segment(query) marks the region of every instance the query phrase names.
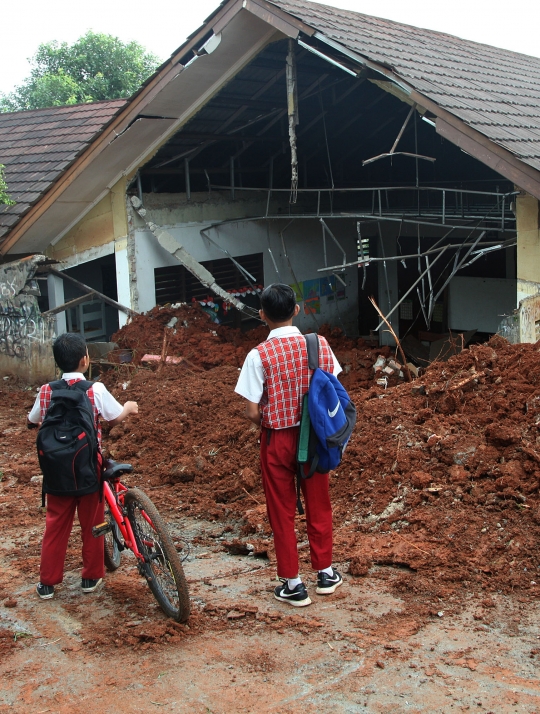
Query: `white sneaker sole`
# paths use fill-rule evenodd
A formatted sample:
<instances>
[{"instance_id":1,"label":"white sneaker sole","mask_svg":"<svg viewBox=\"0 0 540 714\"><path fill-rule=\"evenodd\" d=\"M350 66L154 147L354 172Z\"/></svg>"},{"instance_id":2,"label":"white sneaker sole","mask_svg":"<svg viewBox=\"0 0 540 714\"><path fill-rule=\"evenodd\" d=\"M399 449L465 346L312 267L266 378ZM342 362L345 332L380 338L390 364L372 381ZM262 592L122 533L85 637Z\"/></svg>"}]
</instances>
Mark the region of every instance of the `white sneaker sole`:
<instances>
[{"instance_id":1,"label":"white sneaker sole","mask_svg":"<svg viewBox=\"0 0 540 714\"><path fill-rule=\"evenodd\" d=\"M81 588L82 592L85 593L89 593L93 592L98 589L98 587L102 584L103 580L104 579L99 579L99 580L96 584L96 585L90 588Z\"/></svg>"},{"instance_id":2,"label":"white sneaker sole","mask_svg":"<svg viewBox=\"0 0 540 714\"><path fill-rule=\"evenodd\" d=\"M286 603L295 607L302 607L310 605L312 601L309 597L301 601L295 601L290 599L278 597L278 596L274 594L274 598L279 601Z\"/></svg>"},{"instance_id":3,"label":"white sneaker sole","mask_svg":"<svg viewBox=\"0 0 540 714\"><path fill-rule=\"evenodd\" d=\"M340 581L329 587L321 588L317 587L316 592L317 594L322 595L330 594L334 593L337 588L342 585L343 581L342 578Z\"/></svg>"},{"instance_id":4,"label":"white sneaker sole","mask_svg":"<svg viewBox=\"0 0 540 714\"><path fill-rule=\"evenodd\" d=\"M53 598L54 596L54 591L53 593L46 595L42 595L38 593L37 593L40 599L43 600L48 600Z\"/></svg>"}]
</instances>

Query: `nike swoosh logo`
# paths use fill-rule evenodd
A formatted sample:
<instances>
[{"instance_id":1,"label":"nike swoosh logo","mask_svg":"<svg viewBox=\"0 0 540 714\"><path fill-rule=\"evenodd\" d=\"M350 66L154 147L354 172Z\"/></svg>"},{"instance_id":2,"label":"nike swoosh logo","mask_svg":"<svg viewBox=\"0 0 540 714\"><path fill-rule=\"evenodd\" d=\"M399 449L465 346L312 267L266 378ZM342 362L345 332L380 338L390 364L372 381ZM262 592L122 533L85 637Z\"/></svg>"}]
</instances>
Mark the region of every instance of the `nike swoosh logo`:
<instances>
[{"instance_id":1,"label":"nike swoosh logo","mask_svg":"<svg viewBox=\"0 0 540 714\"><path fill-rule=\"evenodd\" d=\"M294 592L288 593L286 593L284 587L280 592L280 597L294 597L292 596L299 594Z\"/></svg>"},{"instance_id":2,"label":"nike swoosh logo","mask_svg":"<svg viewBox=\"0 0 540 714\"><path fill-rule=\"evenodd\" d=\"M340 406L340 402L338 401L337 405L333 411L328 410L328 414L330 418L332 418L336 415L338 411Z\"/></svg>"}]
</instances>

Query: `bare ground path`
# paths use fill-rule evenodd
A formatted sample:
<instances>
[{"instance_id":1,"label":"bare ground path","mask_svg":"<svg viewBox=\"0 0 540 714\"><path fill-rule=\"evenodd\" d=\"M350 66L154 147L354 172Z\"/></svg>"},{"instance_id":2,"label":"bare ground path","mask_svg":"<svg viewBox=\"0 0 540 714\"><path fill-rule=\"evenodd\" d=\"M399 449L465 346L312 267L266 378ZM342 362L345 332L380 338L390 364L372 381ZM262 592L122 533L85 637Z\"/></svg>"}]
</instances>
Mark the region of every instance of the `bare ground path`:
<instances>
[{"instance_id":1,"label":"bare ground path","mask_svg":"<svg viewBox=\"0 0 540 714\"><path fill-rule=\"evenodd\" d=\"M203 714L325 712L540 712L538 569L538 487L516 502L509 490L503 511L486 489L496 475L485 478L459 501L452 499L459 486L445 476L441 465L448 454L437 445L405 446L399 452L401 479L419 478L413 457L404 467L402 451L434 461L450 495L427 495L410 481L408 495L426 503L398 511L405 490L391 478L334 479L340 527L335 540L346 582L332 597L317 597L310 581L313 605L300 611L272 599L274 568L263 558L228 555L222 539L247 538L240 530L251 512L255 530L264 521L261 490L255 485L256 436L246 430L241 416L218 424L212 402L201 403L202 377L189 375L190 381L178 386L173 379L117 389L143 402L147 417L138 427L122 429L110 442L121 458L138 459L137 471L129 480L150 494L178 540L186 536L193 546L185 565L194 609L187 627L165 619L129 556L98 593L84 596L80 590L80 543L76 525L68 552L65 581L52 601L41 602L35 593L44 516L39 510L40 490L33 434L24 429L24 419L36 391L3 387L0 391L0 711L29 714L165 712ZM374 444L393 443L388 432L397 401L371 399L364 411L364 427L372 417L373 435L360 434ZM484 451L510 477L529 485L540 478L540 469L528 456L519 472L516 454L487 445ZM388 512L388 504L411 521L417 508L432 530L398 530L387 524L381 532L374 520L358 528L359 514ZM166 408L179 414L176 389L194 415L192 424L187 424L187 410L179 415L186 430L183 443L172 441L170 428L160 421ZM364 461L373 460L372 472L393 474L394 450L367 455L355 444ZM371 566L363 578L346 572L355 553L370 555ZM232 383L236 369L217 368L206 380L207 392L231 393L216 387L216 375ZM207 456L193 456L174 474L170 465L197 448ZM513 426L526 418L518 411L507 420ZM218 468L227 473L216 490ZM461 428L462 416L457 415L451 429ZM302 552L303 574L307 574L305 548ZM527 415L532 430L534 413L531 408ZM536 459L536 446L526 452ZM217 431L226 436L214 443ZM369 504L357 500L357 490ZM201 383L189 392L196 377ZM461 441L452 447L461 453Z\"/></svg>"},{"instance_id":2,"label":"bare ground path","mask_svg":"<svg viewBox=\"0 0 540 714\"><path fill-rule=\"evenodd\" d=\"M21 535L15 522L4 530L0 548L0 577L3 605L0 609L0 629L9 636L1 640L0 677L0 712L74 713L105 710L114 714L147 711L211 713L315 711L322 712L443 712L459 711L540 712L540 686L537 676L540 647L539 606L521 603L517 597L497 596L479 615L478 600L472 596L465 608L455 613L442 610L425 622L419 620L414 606L389 592L396 568L380 568L376 577L349 579L333 597L313 597L314 605L298 611L272 599L273 572L265 560L227 555L218 542L224 526L186 518L170 525L177 531L181 528L197 541L185 565L190 584L194 613L187 628L165 619L127 555L120 569L109 576L99 594L81 594L79 567L70 567L53 601L41 602L34 593L41 515L34 528ZM17 499L17 485L10 479L0 483L0 493ZM77 564L77 533L75 528L69 561ZM31 499L38 498L37 484L31 484Z\"/></svg>"}]
</instances>

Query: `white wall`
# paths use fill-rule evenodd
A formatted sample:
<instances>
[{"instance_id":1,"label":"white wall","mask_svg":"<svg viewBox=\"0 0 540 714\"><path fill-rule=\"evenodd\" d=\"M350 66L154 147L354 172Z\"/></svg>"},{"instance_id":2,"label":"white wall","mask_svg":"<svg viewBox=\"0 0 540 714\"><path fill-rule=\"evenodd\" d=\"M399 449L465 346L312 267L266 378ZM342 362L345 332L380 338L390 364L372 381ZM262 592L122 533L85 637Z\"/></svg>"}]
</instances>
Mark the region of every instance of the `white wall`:
<instances>
[{"instance_id":1,"label":"white wall","mask_svg":"<svg viewBox=\"0 0 540 714\"><path fill-rule=\"evenodd\" d=\"M212 228L207 232L210 238L234 257L259 252L263 252L265 284L281 281L292 285L295 281L293 270L298 282L324 277L328 273L318 273L318 269L324 266L324 255L321 224L316 220L299 219L287 228L284 237L288 260L284 251L280 233L289 223L289 218L280 220L239 222ZM304 313L303 308L296 322L300 329L314 329L327 321L353 335L357 333L357 318L358 270L354 266L341 275L346 284L345 299L329 301L327 297L320 297L320 313L314 316ZM135 230L135 241L139 310L145 312L155 305L154 268L179 264L176 260L158 244L151 232L141 227ZM167 231L200 262L227 257L223 252L200 234L201 228L208 227L209 223L191 223L168 224ZM329 226L346 252L346 261L355 260L356 242L355 221L329 220ZM335 265L343 263L342 253L328 235L326 239L327 265ZM148 219L157 222L152 210L148 210ZM337 289L342 291L343 287L337 280Z\"/></svg>"},{"instance_id":2,"label":"white wall","mask_svg":"<svg viewBox=\"0 0 540 714\"><path fill-rule=\"evenodd\" d=\"M504 315L510 315L515 308L517 284L516 279L477 278L455 276L449 284L449 299L448 316L449 328L453 330L465 330L476 329L481 332L496 333Z\"/></svg>"}]
</instances>

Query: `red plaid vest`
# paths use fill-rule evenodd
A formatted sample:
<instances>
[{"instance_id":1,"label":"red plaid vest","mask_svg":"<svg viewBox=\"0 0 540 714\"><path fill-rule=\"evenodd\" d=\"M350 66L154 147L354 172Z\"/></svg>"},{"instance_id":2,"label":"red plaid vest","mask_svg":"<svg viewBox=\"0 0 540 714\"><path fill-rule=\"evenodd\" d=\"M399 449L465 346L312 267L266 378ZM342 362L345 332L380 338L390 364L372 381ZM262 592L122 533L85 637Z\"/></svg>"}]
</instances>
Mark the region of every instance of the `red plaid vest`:
<instances>
[{"instance_id":1,"label":"red plaid vest","mask_svg":"<svg viewBox=\"0 0 540 714\"><path fill-rule=\"evenodd\" d=\"M302 398L308 391L311 372L308 367L307 351L305 339L301 334L292 336L272 338L258 345L257 349L261 358L265 383L260 404L262 412L261 426L265 428L278 429L287 428L297 425L300 421L301 404ZM325 338L319 335L319 367L333 374L333 362L331 350Z\"/></svg>"},{"instance_id":2,"label":"red plaid vest","mask_svg":"<svg viewBox=\"0 0 540 714\"><path fill-rule=\"evenodd\" d=\"M46 384L41 387L40 394L40 417L42 423L50 404L52 391L49 384ZM93 409L99 445L101 448L101 438L102 440L101 425L99 419L99 413L96 407L93 388L92 387L86 392L89 398ZM69 385L81 380L70 379L72 380L66 380Z\"/></svg>"}]
</instances>

